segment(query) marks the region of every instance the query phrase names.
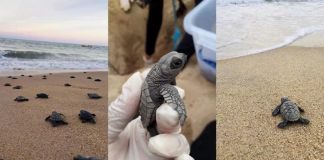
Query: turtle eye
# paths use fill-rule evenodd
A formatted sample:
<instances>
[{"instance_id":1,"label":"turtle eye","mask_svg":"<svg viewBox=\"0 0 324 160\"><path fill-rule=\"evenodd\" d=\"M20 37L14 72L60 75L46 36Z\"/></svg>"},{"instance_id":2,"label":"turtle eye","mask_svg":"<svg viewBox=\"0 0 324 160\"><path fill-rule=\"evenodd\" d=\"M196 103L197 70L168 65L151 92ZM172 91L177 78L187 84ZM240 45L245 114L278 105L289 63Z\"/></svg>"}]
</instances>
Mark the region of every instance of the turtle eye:
<instances>
[{"instance_id":1,"label":"turtle eye","mask_svg":"<svg viewBox=\"0 0 324 160\"><path fill-rule=\"evenodd\" d=\"M182 60L180 59L178 59L172 62L170 67L172 68L170 69L176 69L180 68L182 64Z\"/></svg>"}]
</instances>

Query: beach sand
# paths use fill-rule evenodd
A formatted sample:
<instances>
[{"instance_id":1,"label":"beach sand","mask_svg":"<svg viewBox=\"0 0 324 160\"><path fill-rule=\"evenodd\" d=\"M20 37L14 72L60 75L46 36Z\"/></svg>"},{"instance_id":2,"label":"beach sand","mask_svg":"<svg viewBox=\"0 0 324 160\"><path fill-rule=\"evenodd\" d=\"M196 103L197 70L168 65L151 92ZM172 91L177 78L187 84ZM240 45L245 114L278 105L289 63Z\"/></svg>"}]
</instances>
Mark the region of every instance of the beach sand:
<instances>
[{"instance_id":1,"label":"beach sand","mask_svg":"<svg viewBox=\"0 0 324 160\"><path fill-rule=\"evenodd\" d=\"M177 86L185 90L185 94L184 103L185 103L188 115L187 121L182 129L182 134L184 134L190 143L197 138L202 131L205 127L210 121L215 120L215 103L216 99L215 95L216 93L216 89L215 84L208 82L205 78L200 75L199 67L197 63L196 55L193 55L191 59L184 70L177 76ZM112 102L121 94L121 90L122 86L132 74L126 75L118 75L109 73L109 92L108 105ZM140 72L144 70L143 68L139 70Z\"/></svg>"},{"instance_id":2,"label":"beach sand","mask_svg":"<svg viewBox=\"0 0 324 160\"><path fill-rule=\"evenodd\" d=\"M283 159L288 160L324 159L324 101L323 97L324 89L323 81L324 77L324 48L312 48L292 46L287 46L281 48L258 54L225 60L217 61L217 68L216 114L217 124L217 159L221 160L250 159ZM280 100L283 96L287 96L294 102L306 111L300 115L303 117L310 120L310 125L300 124L302 123L289 124L286 128L281 129L276 126L283 120L280 114L274 117L270 114L280 102Z\"/></svg>"},{"instance_id":3,"label":"beach sand","mask_svg":"<svg viewBox=\"0 0 324 160\"><path fill-rule=\"evenodd\" d=\"M57 159L66 160L78 155L89 156L108 159L107 142L107 104L108 72L88 72L86 73L81 72L75 73L53 73L53 75L46 74L48 80L43 80L41 75L35 75L30 79L27 74L23 77L17 76L18 79L14 80L4 77L0 77L0 93L1 97L0 124L0 158L11 160L18 159L37 159L41 160L48 159ZM45 118L51 114L54 110L65 115L69 124L56 127L52 127L50 122L46 122ZM79 112L82 108L92 113L96 114L96 124L86 123L81 123L78 117ZM97 100L89 99L86 93L96 93L104 97ZM45 93L49 95L49 99L36 99L36 93ZM29 102L15 102L14 99L21 95L29 99ZM12 88L17 85L21 85L24 89L16 90ZM11 83L11 87L2 86L6 83ZM98 78L102 80L101 82L95 82L94 78ZM73 86L67 87L63 86L68 82ZM75 79L69 77L73 75ZM89 75L92 79L87 79Z\"/></svg>"}]
</instances>

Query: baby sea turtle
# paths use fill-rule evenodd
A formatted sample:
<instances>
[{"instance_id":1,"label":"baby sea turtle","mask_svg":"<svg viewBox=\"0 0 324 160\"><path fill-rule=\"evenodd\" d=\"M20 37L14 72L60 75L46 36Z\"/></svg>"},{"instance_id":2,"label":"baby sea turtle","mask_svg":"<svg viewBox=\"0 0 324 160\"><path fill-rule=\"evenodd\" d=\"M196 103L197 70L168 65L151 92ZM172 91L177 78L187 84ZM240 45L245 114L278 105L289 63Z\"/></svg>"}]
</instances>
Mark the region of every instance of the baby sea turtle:
<instances>
[{"instance_id":1,"label":"baby sea turtle","mask_svg":"<svg viewBox=\"0 0 324 160\"><path fill-rule=\"evenodd\" d=\"M22 102L24 101L28 101L30 100L22 96L18 96L14 101Z\"/></svg>"},{"instance_id":2,"label":"baby sea turtle","mask_svg":"<svg viewBox=\"0 0 324 160\"><path fill-rule=\"evenodd\" d=\"M49 74L52 75L52 73Z\"/></svg>"},{"instance_id":3,"label":"baby sea turtle","mask_svg":"<svg viewBox=\"0 0 324 160\"><path fill-rule=\"evenodd\" d=\"M20 76L25 76L23 74Z\"/></svg>"},{"instance_id":4,"label":"baby sea turtle","mask_svg":"<svg viewBox=\"0 0 324 160\"><path fill-rule=\"evenodd\" d=\"M70 78L76 78L74 76L70 76Z\"/></svg>"},{"instance_id":5,"label":"baby sea turtle","mask_svg":"<svg viewBox=\"0 0 324 160\"><path fill-rule=\"evenodd\" d=\"M5 83L4 87L5 86L11 86L11 84L9 83Z\"/></svg>"},{"instance_id":6,"label":"baby sea turtle","mask_svg":"<svg viewBox=\"0 0 324 160\"><path fill-rule=\"evenodd\" d=\"M75 157L74 156L73 160L103 160L105 159L100 159L92 157L89 157L87 158L83 156L79 155Z\"/></svg>"},{"instance_id":7,"label":"baby sea turtle","mask_svg":"<svg viewBox=\"0 0 324 160\"><path fill-rule=\"evenodd\" d=\"M88 72L84 72L82 73L86 73Z\"/></svg>"},{"instance_id":8,"label":"baby sea turtle","mask_svg":"<svg viewBox=\"0 0 324 160\"><path fill-rule=\"evenodd\" d=\"M29 75L29 77L34 77L31 75Z\"/></svg>"},{"instance_id":9,"label":"baby sea turtle","mask_svg":"<svg viewBox=\"0 0 324 160\"><path fill-rule=\"evenodd\" d=\"M95 114L91 114L90 112L84 110L80 110L79 118L81 119L82 123L91 122L92 123L96 123L94 119L94 118L96 115Z\"/></svg>"},{"instance_id":10,"label":"baby sea turtle","mask_svg":"<svg viewBox=\"0 0 324 160\"><path fill-rule=\"evenodd\" d=\"M15 89L19 89L24 88L22 86L18 85L15 87L12 88Z\"/></svg>"},{"instance_id":11,"label":"baby sea turtle","mask_svg":"<svg viewBox=\"0 0 324 160\"><path fill-rule=\"evenodd\" d=\"M93 80L99 82L102 80L98 79Z\"/></svg>"},{"instance_id":12,"label":"baby sea turtle","mask_svg":"<svg viewBox=\"0 0 324 160\"><path fill-rule=\"evenodd\" d=\"M39 98L48 98L48 95L44 93L40 93L36 95L38 99Z\"/></svg>"},{"instance_id":13,"label":"baby sea turtle","mask_svg":"<svg viewBox=\"0 0 324 160\"><path fill-rule=\"evenodd\" d=\"M97 99L102 98L102 97L95 93L88 93L88 96L92 99Z\"/></svg>"},{"instance_id":14,"label":"baby sea turtle","mask_svg":"<svg viewBox=\"0 0 324 160\"><path fill-rule=\"evenodd\" d=\"M42 77L46 78L48 76L44 75Z\"/></svg>"},{"instance_id":15,"label":"baby sea turtle","mask_svg":"<svg viewBox=\"0 0 324 160\"><path fill-rule=\"evenodd\" d=\"M87 77L87 79L93 79L91 77Z\"/></svg>"},{"instance_id":16,"label":"baby sea turtle","mask_svg":"<svg viewBox=\"0 0 324 160\"><path fill-rule=\"evenodd\" d=\"M65 83L67 84L63 84L66 86L72 86L68 83Z\"/></svg>"},{"instance_id":17,"label":"baby sea turtle","mask_svg":"<svg viewBox=\"0 0 324 160\"><path fill-rule=\"evenodd\" d=\"M52 127L54 127L60 124L67 124L69 123L65 120L65 116L61 113L59 113L55 111L53 111L50 117L49 115L45 120L45 121L49 121L47 120L51 121L52 125Z\"/></svg>"},{"instance_id":18,"label":"baby sea turtle","mask_svg":"<svg viewBox=\"0 0 324 160\"><path fill-rule=\"evenodd\" d=\"M163 56L152 68L145 79L142 85L141 92L141 99L140 103L139 112L141 119L144 128L147 128L151 136L152 137L158 134L157 130L155 128L156 120L155 122L157 108L161 106L165 101L176 111L178 112L180 125L183 126L186 120L187 116L187 112L183 101L177 89L172 85L175 85L175 79L182 69L187 60L187 55L173 51Z\"/></svg>"},{"instance_id":19,"label":"baby sea turtle","mask_svg":"<svg viewBox=\"0 0 324 160\"><path fill-rule=\"evenodd\" d=\"M7 78L12 78L12 76L8 76Z\"/></svg>"},{"instance_id":20,"label":"baby sea turtle","mask_svg":"<svg viewBox=\"0 0 324 160\"><path fill-rule=\"evenodd\" d=\"M287 98L288 97L285 97L281 98L281 105L280 103L272 113L273 116L275 116L279 114L279 112L282 116L284 120L284 121L278 124L278 128L279 126L281 128L286 126L288 122L289 121L293 122L294 121L298 121L305 124L309 124L310 121L306 119L302 118L301 117L300 112L304 112L304 109L300 108L296 103L294 103Z\"/></svg>"},{"instance_id":21,"label":"baby sea turtle","mask_svg":"<svg viewBox=\"0 0 324 160\"><path fill-rule=\"evenodd\" d=\"M19 79L15 77L14 77L11 79Z\"/></svg>"},{"instance_id":22,"label":"baby sea turtle","mask_svg":"<svg viewBox=\"0 0 324 160\"><path fill-rule=\"evenodd\" d=\"M46 80L44 79L48 79L45 77L43 78L42 79Z\"/></svg>"}]
</instances>

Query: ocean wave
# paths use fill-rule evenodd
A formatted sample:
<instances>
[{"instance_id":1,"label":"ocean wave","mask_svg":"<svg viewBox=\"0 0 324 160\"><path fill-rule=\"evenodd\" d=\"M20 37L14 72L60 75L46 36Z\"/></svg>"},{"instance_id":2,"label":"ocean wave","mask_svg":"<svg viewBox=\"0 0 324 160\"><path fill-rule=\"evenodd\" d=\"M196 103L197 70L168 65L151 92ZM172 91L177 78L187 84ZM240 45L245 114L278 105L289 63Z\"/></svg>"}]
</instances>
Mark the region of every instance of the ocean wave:
<instances>
[{"instance_id":1,"label":"ocean wave","mask_svg":"<svg viewBox=\"0 0 324 160\"><path fill-rule=\"evenodd\" d=\"M240 54L240 55L223 58L218 59L218 60L222 60L227 59L238 57L255 54L264 52L279 48L290 44L298 39L299 39L315 32L324 31L324 27L321 27L313 26L311 27L303 28L299 30L294 34L288 37L286 37L284 42L271 47L264 48L259 50L255 50L244 54Z\"/></svg>"},{"instance_id":2,"label":"ocean wave","mask_svg":"<svg viewBox=\"0 0 324 160\"><path fill-rule=\"evenodd\" d=\"M0 59L1 57L12 58L31 59L54 59L71 58L80 58L80 55L76 54L72 54L58 53L40 52L32 51L24 51L6 50L0 50Z\"/></svg>"},{"instance_id":3,"label":"ocean wave","mask_svg":"<svg viewBox=\"0 0 324 160\"><path fill-rule=\"evenodd\" d=\"M33 69L38 70L38 69L42 70L47 69L107 69L108 67L108 61L81 61L83 60L75 61L66 61L46 60L28 60L10 59L4 58L6 59L0 59L0 70L11 70L17 68L21 68L25 70L29 70Z\"/></svg>"},{"instance_id":4,"label":"ocean wave","mask_svg":"<svg viewBox=\"0 0 324 160\"><path fill-rule=\"evenodd\" d=\"M235 5L238 4L246 4L261 3L278 2L324 2L324 0L216 0L216 5L219 6Z\"/></svg>"}]
</instances>

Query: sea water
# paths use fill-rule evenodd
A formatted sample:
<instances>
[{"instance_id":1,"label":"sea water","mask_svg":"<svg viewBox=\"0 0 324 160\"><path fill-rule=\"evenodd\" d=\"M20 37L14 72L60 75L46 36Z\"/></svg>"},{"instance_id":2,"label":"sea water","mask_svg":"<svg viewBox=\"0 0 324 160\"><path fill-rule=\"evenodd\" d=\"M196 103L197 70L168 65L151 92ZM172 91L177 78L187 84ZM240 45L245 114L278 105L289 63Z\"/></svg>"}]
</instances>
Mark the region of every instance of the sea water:
<instances>
[{"instance_id":1,"label":"sea water","mask_svg":"<svg viewBox=\"0 0 324 160\"><path fill-rule=\"evenodd\" d=\"M11 70L19 68L25 70L60 70L64 69L69 70L102 69L108 69L108 46L100 46L92 45L92 48L87 47L83 47L79 44L70 44L64 43L46 42L40 41L22 40L14 39L0 38L0 70Z\"/></svg>"},{"instance_id":2,"label":"sea water","mask_svg":"<svg viewBox=\"0 0 324 160\"><path fill-rule=\"evenodd\" d=\"M288 45L299 39L316 34L324 34L324 0L282 0L276 1L254 0L217 0L216 10L217 14L216 20L217 38L217 60L225 59L259 53ZM311 48L313 43L324 44L324 40L322 35L321 42L318 42L319 39L309 38L308 43Z\"/></svg>"}]
</instances>

